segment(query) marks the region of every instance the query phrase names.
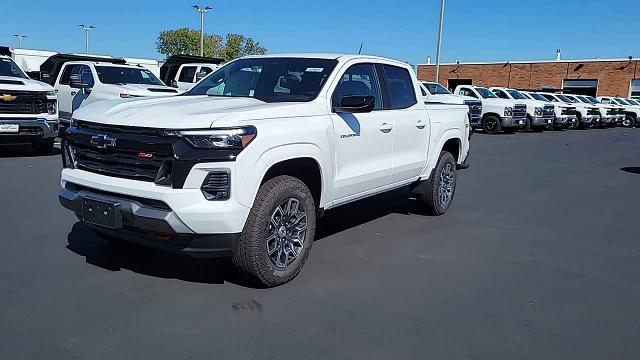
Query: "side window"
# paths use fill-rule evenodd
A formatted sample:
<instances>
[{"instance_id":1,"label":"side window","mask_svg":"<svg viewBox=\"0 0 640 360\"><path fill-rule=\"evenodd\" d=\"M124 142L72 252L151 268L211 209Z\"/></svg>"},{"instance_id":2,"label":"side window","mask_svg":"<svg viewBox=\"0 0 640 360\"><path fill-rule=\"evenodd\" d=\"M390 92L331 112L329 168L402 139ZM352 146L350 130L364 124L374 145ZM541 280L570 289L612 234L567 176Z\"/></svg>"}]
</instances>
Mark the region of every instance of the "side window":
<instances>
[{"instance_id":1,"label":"side window","mask_svg":"<svg viewBox=\"0 0 640 360\"><path fill-rule=\"evenodd\" d=\"M377 78L375 69L372 64L357 64L348 68L342 77L334 92L332 101L334 106L338 106L343 96L373 96L375 99L375 110L378 110L382 108L382 101L379 82Z\"/></svg>"},{"instance_id":2,"label":"side window","mask_svg":"<svg viewBox=\"0 0 640 360\"><path fill-rule=\"evenodd\" d=\"M464 96L472 97L474 98L478 98L476 94L472 91L470 89L462 88L459 91L459 95Z\"/></svg>"},{"instance_id":3,"label":"side window","mask_svg":"<svg viewBox=\"0 0 640 360\"><path fill-rule=\"evenodd\" d=\"M197 67L193 66L187 66L182 68L180 73L179 76L178 81L182 82L193 83L197 69Z\"/></svg>"},{"instance_id":4,"label":"side window","mask_svg":"<svg viewBox=\"0 0 640 360\"><path fill-rule=\"evenodd\" d=\"M91 70L88 66L84 65L80 65L79 67L79 71L81 82L89 85L89 87L93 87L94 85L94 78Z\"/></svg>"},{"instance_id":5,"label":"side window","mask_svg":"<svg viewBox=\"0 0 640 360\"><path fill-rule=\"evenodd\" d=\"M400 67L388 65L383 65L385 75L389 90L391 109L403 109L411 107L417 103L413 80L408 70Z\"/></svg>"},{"instance_id":6,"label":"side window","mask_svg":"<svg viewBox=\"0 0 640 360\"><path fill-rule=\"evenodd\" d=\"M557 100L553 97L549 95L543 94L541 95L543 96L549 101L553 102L557 102Z\"/></svg>"},{"instance_id":7,"label":"side window","mask_svg":"<svg viewBox=\"0 0 640 360\"><path fill-rule=\"evenodd\" d=\"M495 90L494 93L500 98L505 99L509 99L509 98L503 91L499 90Z\"/></svg>"},{"instance_id":8,"label":"side window","mask_svg":"<svg viewBox=\"0 0 640 360\"><path fill-rule=\"evenodd\" d=\"M428 95L424 88L421 86L420 89L423 97L427 96Z\"/></svg>"},{"instance_id":9,"label":"side window","mask_svg":"<svg viewBox=\"0 0 640 360\"><path fill-rule=\"evenodd\" d=\"M66 65L65 65L62 75L59 82L62 85L69 85L71 73L75 65L72 65L68 64Z\"/></svg>"},{"instance_id":10,"label":"side window","mask_svg":"<svg viewBox=\"0 0 640 360\"><path fill-rule=\"evenodd\" d=\"M206 74L208 74L212 72L213 70L212 68L204 66L203 65L200 69L200 72L202 72Z\"/></svg>"}]
</instances>

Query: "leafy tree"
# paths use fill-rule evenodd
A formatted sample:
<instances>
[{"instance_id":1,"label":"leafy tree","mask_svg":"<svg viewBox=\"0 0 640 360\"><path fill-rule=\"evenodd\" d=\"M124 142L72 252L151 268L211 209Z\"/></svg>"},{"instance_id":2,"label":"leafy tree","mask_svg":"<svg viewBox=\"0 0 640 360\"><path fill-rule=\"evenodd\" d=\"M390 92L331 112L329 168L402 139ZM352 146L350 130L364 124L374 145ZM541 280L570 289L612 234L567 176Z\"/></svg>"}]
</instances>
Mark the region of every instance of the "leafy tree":
<instances>
[{"instance_id":1,"label":"leafy tree","mask_svg":"<svg viewBox=\"0 0 640 360\"><path fill-rule=\"evenodd\" d=\"M219 35L209 35L205 34L204 41L204 56L211 57L219 57L226 60L230 60L247 55L258 55L267 53L267 49L260 45L260 43L249 37L239 34L227 34L223 44L223 37ZM185 28L163 31L158 35L157 48L160 53L169 56L177 54L181 54L198 55L200 47L200 34L199 30Z\"/></svg>"}]
</instances>

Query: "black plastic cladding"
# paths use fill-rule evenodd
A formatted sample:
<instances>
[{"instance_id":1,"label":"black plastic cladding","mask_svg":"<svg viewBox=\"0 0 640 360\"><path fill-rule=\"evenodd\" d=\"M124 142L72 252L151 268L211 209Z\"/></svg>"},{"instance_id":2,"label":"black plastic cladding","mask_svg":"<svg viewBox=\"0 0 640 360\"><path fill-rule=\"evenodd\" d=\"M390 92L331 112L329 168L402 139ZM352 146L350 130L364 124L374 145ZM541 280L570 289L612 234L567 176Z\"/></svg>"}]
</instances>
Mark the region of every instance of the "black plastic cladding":
<instances>
[{"instance_id":1,"label":"black plastic cladding","mask_svg":"<svg viewBox=\"0 0 640 360\"><path fill-rule=\"evenodd\" d=\"M131 154L144 153L153 154L162 158L166 165L157 170L170 171L170 173L156 178L157 184L179 189L183 188L186 179L193 166L199 163L210 162L226 162L235 160L241 149L196 149L187 144L182 138L175 136L163 136L163 129L144 128L106 125L84 122L80 121L76 126L69 127L63 134L64 142L72 146L80 146L89 148L106 156L119 152ZM112 138L116 139L115 146L103 149L91 144L91 138L97 135L107 135ZM129 176L120 176L124 178L133 178ZM112 176L118 175L108 174Z\"/></svg>"}]
</instances>

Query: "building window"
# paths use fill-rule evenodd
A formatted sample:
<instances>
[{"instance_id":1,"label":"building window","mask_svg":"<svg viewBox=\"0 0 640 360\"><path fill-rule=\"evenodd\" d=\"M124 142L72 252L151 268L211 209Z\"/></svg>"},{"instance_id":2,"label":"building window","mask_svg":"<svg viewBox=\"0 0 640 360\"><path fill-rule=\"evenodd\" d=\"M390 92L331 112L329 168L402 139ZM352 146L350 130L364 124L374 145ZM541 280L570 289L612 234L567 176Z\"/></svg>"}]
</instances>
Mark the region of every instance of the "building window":
<instances>
[{"instance_id":1,"label":"building window","mask_svg":"<svg viewBox=\"0 0 640 360\"><path fill-rule=\"evenodd\" d=\"M631 81L631 97L636 97L640 98L640 79L636 79Z\"/></svg>"},{"instance_id":2,"label":"building window","mask_svg":"<svg viewBox=\"0 0 640 360\"><path fill-rule=\"evenodd\" d=\"M593 96L597 96L598 80L588 79L565 79L563 85L563 91L572 94Z\"/></svg>"}]
</instances>

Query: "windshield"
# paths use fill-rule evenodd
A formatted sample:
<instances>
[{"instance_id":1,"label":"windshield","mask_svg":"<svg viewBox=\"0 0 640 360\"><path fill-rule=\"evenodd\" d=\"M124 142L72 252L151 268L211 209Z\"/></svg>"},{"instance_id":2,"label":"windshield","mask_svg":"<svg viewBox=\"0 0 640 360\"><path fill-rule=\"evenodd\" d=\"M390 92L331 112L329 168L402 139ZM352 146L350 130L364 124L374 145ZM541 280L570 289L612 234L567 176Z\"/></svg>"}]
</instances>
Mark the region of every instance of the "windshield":
<instances>
[{"instance_id":1,"label":"windshield","mask_svg":"<svg viewBox=\"0 0 640 360\"><path fill-rule=\"evenodd\" d=\"M509 93L513 98L518 100L527 99L523 94L516 90L508 90Z\"/></svg>"},{"instance_id":2,"label":"windshield","mask_svg":"<svg viewBox=\"0 0 640 360\"><path fill-rule=\"evenodd\" d=\"M573 101L569 98L561 94L556 94L555 96L560 100L567 103L573 103L576 101Z\"/></svg>"},{"instance_id":3,"label":"windshield","mask_svg":"<svg viewBox=\"0 0 640 360\"><path fill-rule=\"evenodd\" d=\"M625 100L632 105L640 105L636 100L629 99Z\"/></svg>"},{"instance_id":4,"label":"windshield","mask_svg":"<svg viewBox=\"0 0 640 360\"><path fill-rule=\"evenodd\" d=\"M433 83L423 82L422 84L426 87L430 94L434 95L445 94L451 94L451 92L443 86L437 83Z\"/></svg>"},{"instance_id":5,"label":"windshield","mask_svg":"<svg viewBox=\"0 0 640 360\"><path fill-rule=\"evenodd\" d=\"M19 78L28 78L20 68L19 68L17 64L10 59L6 58L0 58L0 76L14 77Z\"/></svg>"},{"instance_id":6,"label":"windshield","mask_svg":"<svg viewBox=\"0 0 640 360\"><path fill-rule=\"evenodd\" d=\"M485 88L476 88L476 90L482 97L486 99L493 98L498 98L494 93L489 90Z\"/></svg>"},{"instance_id":7,"label":"windshield","mask_svg":"<svg viewBox=\"0 0 640 360\"><path fill-rule=\"evenodd\" d=\"M96 70L100 81L104 84L117 84L121 85L128 84L136 84L157 85L164 86L164 84L150 71L144 68L130 67L102 66L96 66Z\"/></svg>"},{"instance_id":8,"label":"windshield","mask_svg":"<svg viewBox=\"0 0 640 360\"><path fill-rule=\"evenodd\" d=\"M577 97L581 102L589 104L593 104L594 103L587 98L583 96L577 96Z\"/></svg>"},{"instance_id":9,"label":"windshield","mask_svg":"<svg viewBox=\"0 0 640 360\"><path fill-rule=\"evenodd\" d=\"M571 96L562 95L564 98L568 99L570 103L578 103L578 100L575 98Z\"/></svg>"},{"instance_id":10,"label":"windshield","mask_svg":"<svg viewBox=\"0 0 640 360\"><path fill-rule=\"evenodd\" d=\"M307 102L315 99L337 64L337 60L329 59L303 58L268 58L251 58L236 60L224 66L203 80L185 95L204 95L224 97L248 97L267 102Z\"/></svg>"},{"instance_id":11,"label":"windshield","mask_svg":"<svg viewBox=\"0 0 640 360\"><path fill-rule=\"evenodd\" d=\"M630 105L630 104L623 100L619 98L615 98L614 100L619 104L624 105Z\"/></svg>"},{"instance_id":12,"label":"windshield","mask_svg":"<svg viewBox=\"0 0 640 360\"><path fill-rule=\"evenodd\" d=\"M586 96L586 97L591 103L596 104L600 104L600 100L599 102L595 97L590 96Z\"/></svg>"},{"instance_id":13,"label":"windshield","mask_svg":"<svg viewBox=\"0 0 640 360\"><path fill-rule=\"evenodd\" d=\"M543 96L539 94L535 93L529 93L530 96L536 100L543 101L547 102L548 100Z\"/></svg>"}]
</instances>

